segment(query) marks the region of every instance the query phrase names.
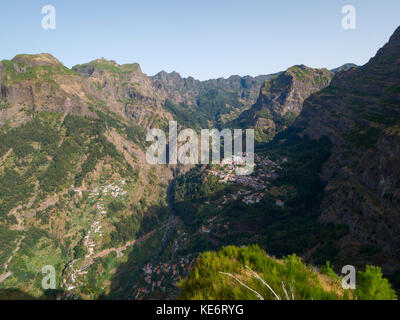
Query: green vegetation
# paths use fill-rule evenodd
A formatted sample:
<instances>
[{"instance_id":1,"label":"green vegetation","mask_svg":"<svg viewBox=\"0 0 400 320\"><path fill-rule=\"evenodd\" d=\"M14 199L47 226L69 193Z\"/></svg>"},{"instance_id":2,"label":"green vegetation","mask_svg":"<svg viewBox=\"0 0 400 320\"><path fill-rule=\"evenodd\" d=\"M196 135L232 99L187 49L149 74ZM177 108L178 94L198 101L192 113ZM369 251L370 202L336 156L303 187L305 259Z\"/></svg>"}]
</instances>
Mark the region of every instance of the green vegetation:
<instances>
[{"instance_id":1,"label":"green vegetation","mask_svg":"<svg viewBox=\"0 0 400 320\"><path fill-rule=\"evenodd\" d=\"M165 101L164 108L174 115L175 120L185 128L192 128L196 130L203 128L207 128L208 126L207 119L205 115L201 111L188 106L182 105L178 106L174 104L168 100Z\"/></svg>"},{"instance_id":2,"label":"green vegetation","mask_svg":"<svg viewBox=\"0 0 400 320\"><path fill-rule=\"evenodd\" d=\"M312 140L307 137L300 138L295 130L290 129L283 133L279 134L271 144L258 146L257 153L267 153L271 159L281 159L286 156L289 160L282 168L277 179L271 182L268 188L275 190L280 193L279 198L285 202L285 208L279 208L275 204L278 195L267 194L260 203L249 206L245 204L239 199L228 203L221 209L217 210L215 205L206 205L205 202L212 202L234 193L238 190L239 186L227 184L220 184L215 177L204 178L204 172L199 166L185 175L177 178L174 187L174 203L176 214L180 217L191 232L195 232L211 218L216 215L221 219L220 225L229 225L229 232L225 229L218 229L214 231L216 235L213 242L194 236L192 246L198 250L216 249L222 245L246 245L250 243L257 243L270 253L280 257L294 253L301 255L319 243L324 243L314 254L312 258L315 264L322 265L328 260L335 262L337 250L334 240L348 233L347 227L330 225L323 226L317 222L320 213L319 209L323 194L324 186L321 181L319 175L322 165L330 155L331 144L329 139Z\"/></svg>"},{"instance_id":3,"label":"green vegetation","mask_svg":"<svg viewBox=\"0 0 400 320\"><path fill-rule=\"evenodd\" d=\"M11 103L2 101L0 101L0 111L5 110L11 107Z\"/></svg>"},{"instance_id":4,"label":"green vegetation","mask_svg":"<svg viewBox=\"0 0 400 320\"><path fill-rule=\"evenodd\" d=\"M301 81L304 81L308 79L312 80L315 85L328 84L331 79L333 75L333 73L326 69L315 69L309 68L303 65L299 65L301 66L294 66L288 69L287 73L291 75L297 79Z\"/></svg>"},{"instance_id":5,"label":"green vegetation","mask_svg":"<svg viewBox=\"0 0 400 320\"><path fill-rule=\"evenodd\" d=\"M110 245L115 247L133 240L133 239L138 238L152 231L157 227L165 223L168 216L168 212L166 207L154 207L149 210L144 210L135 206L130 208L130 215L126 216L122 216L118 222L114 224L116 231L112 232ZM123 210L125 207L120 204L114 203L113 206L112 212Z\"/></svg>"},{"instance_id":6,"label":"green vegetation","mask_svg":"<svg viewBox=\"0 0 400 320\"><path fill-rule=\"evenodd\" d=\"M48 162L43 156L45 153L53 155L56 148L59 138L56 132L47 121L42 121L38 118L34 118L33 120L7 132L0 133L0 157L4 156L12 149L11 158L16 157L15 161L20 163L9 164L0 175L0 218L4 218L6 213L32 195L33 189L33 181L31 176L34 172L38 172L43 164ZM24 171L23 161L27 157L33 159L25 164L27 167ZM35 143L40 143L41 149L37 151L32 145Z\"/></svg>"},{"instance_id":7,"label":"green vegetation","mask_svg":"<svg viewBox=\"0 0 400 320\"><path fill-rule=\"evenodd\" d=\"M124 209L125 209L125 205L123 201L117 199L112 201L108 204L108 208L111 214L115 214Z\"/></svg>"},{"instance_id":8,"label":"green vegetation","mask_svg":"<svg viewBox=\"0 0 400 320\"><path fill-rule=\"evenodd\" d=\"M287 72L288 73L292 75L297 79L303 81L307 78L311 78L312 77L312 73L310 69L306 67L301 65L302 66L294 66L288 69Z\"/></svg>"},{"instance_id":9,"label":"green vegetation","mask_svg":"<svg viewBox=\"0 0 400 320\"><path fill-rule=\"evenodd\" d=\"M85 68L90 67L103 70L119 75L130 74L128 73L136 72L139 68L139 64L136 63L130 64L119 65L112 61L109 61L103 58L102 59L98 59L88 63L89 64L77 65L73 67L74 70L78 70L82 68Z\"/></svg>"},{"instance_id":10,"label":"green vegetation","mask_svg":"<svg viewBox=\"0 0 400 320\"><path fill-rule=\"evenodd\" d=\"M126 188L132 190L138 175L126 162L123 157L106 138L106 130L113 124L122 135L126 128L124 124L119 125L118 119L108 115L95 119L86 118L69 114L64 117L58 113L32 112L25 123L16 128L2 127L0 131L0 157L2 164L0 171L0 253L1 266L10 257L22 232L9 230L22 224L26 237L8 269L14 274L1 283L1 289L19 288L36 297L44 295L41 289L41 268L47 264L55 266L58 280L61 281L64 269L72 259L76 259L77 263L82 263L87 253L83 240L94 218L93 207L98 200L89 197L89 192L85 191L79 194L72 190L71 186L79 187L85 179L85 188L95 188L95 186L109 184L111 179L124 179ZM108 212L108 220L103 229L104 234L102 239L96 239L96 245L101 245L103 249L120 246L135 239L136 234L140 235L145 229L154 228L154 220L147 216L146 210L136 221L128 210L129 197L115 199L107 194L104 205ZM95 172L96 166L102 160L105 166ZM14 208L14 215L6 215Z\"/></svg>"},{"instance_id":11,"label":"green vegetation","mask_svg":"<svg viewBox=\"0 0 400 320\"><path fill-rule=\"evenodd\" d=\"M54 80L56 76L77 75L77 73L69 69L58 62L53 64L48 65L28 66L29 61L25 64L20 62L16 62L9 60L2 60L3 66L3 81L6 83L14 83L24 81L36 81L40 82L42 81L51 82L57 86L57 84Z\"/></svg>"},{"instance_id":12,"label":"green vegetation","mask_svg":"<svg viewBox=\"0 0 400 320\"><path fill-rule=\"evenodd\" d=\"M59 115L42 112L35 115L32 120L16 128L6 131L0 132L0 157L8 156L5 168L0 173L0 217L4 219L6 213L32 196L35 182L39 181L40 192L36 194L42 198L45 194L60 190L72 184L80 186L83 180L88 173L93 171L98 161L107 157L115 160L119 170L129 170L125 173L133 174L133 169L125 166L124 160L120 153L116 150L114 145L107 141L104 135L106 128L105 119L88 119L71 115L67 115L62 123L59 122Z\"/></svg>"},{"instance_id":13,"label":"green vegetation","mask_svg":"<svg viewBox=\"0 0 400 320\"><path fill-rule=\"evenodd\" d=\"M32 142L36 142L42 144L42 150L51 153L54 151L53 146L58 142L59 138L57 133L50 123L43 121L37 117L31 121L7 132L3 133L0 132L0 141L3 141L0 145L0 156L3 156L6 152L12 148L18 157L22 158L32 153L34 149L31 147Z\"/></svg>"},{"instance_id":14,"label":"green vegetation","mask_svg":"<svg viewBox=\"0 0 400 320\"><path fill-rule=\"evenodd\" d=\"M233 93L224 91L222 90L212 89L199 96L197 100L197 105L200 111L206 115L208 119L217 120L219 115L222 114L230 113L230 108L232 107L239 108L243 107L242 103L238 101L237 95Z\"/></svg>"},{"instance_id":15,"label":"green vegetation","mask_svg":"<svg viewBox=\"0 0 400 320\"><path fill-rule=\"evenodd\" d=\"M206 299L229 300L255 300L259 299L255 293L241 285L233 278L220 272L229 273L233 275L243 283L259 293L265 300L276 300L275 296L267 286L254 276L247 266L261 277L281 299L286 300L286 295L282 287L282 281L291 300L292 298L291 288L293 288L293 296L295 300L330 300L351 299L351 292L341 289L339 281L335 278L319 274L303 263L300 258L295 255L291 255L279 260L270 257L257 246L251 245L241 248L231 246L223 248L217 252L206 252L200 255L197 262L188 279L179 283L182 290L181 298L200 300Z\"/></svg>"},{"instance_id":16,"label":"green vegetation","mask_svg":"<svg viewBox=\"0 0 400 320\"><path fill-rule=\"evenodd\" d=\"M376 145L381 130L371 127L369 127L364 130L359 130L354 133L350 134L345 137L346 140L361 150L364 151Z\"/></svg>"},{"instance_id":17,"label":"green vegetation","mask_svg":"<svg viewBox=\"0 0 400 320\"><path fill-rule=\"evenodd\" d=\"M87 253L87 250L85 246L81 243L79 243L74 249L74 258L76 259L80 259L84 257Z\"/></svg>"},{"instance_id":18,"label":"green vegetation","mask_svg":"<svg viewBox=\"0 0 400 320\"><path fill-rule=\"evenodd\" d=\"M281 120L277 120L278 125L279 125L282 127L286 127L286 128L291 126L294 122L298 116L300 114L297 112L289 112L285 113Z\"/></svg>"},{"instance_id":19,"label":"green vegetation","mask_svg":"<svg viewBox=\"0 0 400 320\"><path fill-rule=\"evenodd\" d=\"M3 268L2 267L7 260L9 256L10 256L16 245L17 240L21 232L13 230L10 230L6 224L2 223L0 223L0 261L1 273L3 272Z\"/></svg>"},{"instance_id":20,"label":"green vegetation","mask_svg":"<svg viewBox=\"0 0 400 320\"><path fill-rule=\"evenodd\" d=\"M199 228L205 218L210 217L214 212L209 210L204 214L199 213L199 204L205 202L203 201L209 198L217 198L224 190L216 177L209 176L203 181L201 167L195 167L186 174L178 177L174 182L172 200L174 204L174 209L176 213L190 230L194 231Z\"/></svg>"},{"instance_id":21,"label":"green vegetation","mask_svg":"<svg viewBox=\"0 0 400 320\"><path fill-rule=\"evenodd\" d=\"M356 295L359 300L391 300L398 299L388 280L383 277L381 269L379 267L367 265L365 271L358 272L357 279Z\"/></svg>"},{"instance_id":22,"label":"green vegetation","mask_svg":"<svg viewBox=\"0 0 400 320\"><path fill-rule=\"evenodd\" d=\"M334 272L333 267L330 262L331 261L326 261L326 263L325 265L320 267L320 271L321 273L326 275L332 278L333 279L338 279L338 277L336 273Z\"/></svg>"},{"instance_id":23,"label":"green vegetation","mask_svg":"<svg viewBox=\"0 0 400 320\"><path fill-rule=\"evenodd\" d=\"M128 138L136 144L143 149L145 149L147 145L146 138L146 134L145 130L141 127L136 125L132 125L128 127L126 127L125 131Z\"/></svg>"},{"instance_id":24,"label":"green vegetation","mask_svg":"<svg viewBox=\"0 0 400 320\"><path fill-rule=\"evenodd\" d=\"M276 130L273 128L266 129L258 127L256 127L254 132L255 142L258 143L266 143L271 142L276 134Z\"/></svg>"},{"instance_id":25,"label":"green vegetation","mask_svg":"<svg viewBox=\"0 0 400 320\"><path fill-rule=\"evenodd\" d=\"M5 169L4 174L0 178L0 220L5 219L6 214L14 207L20 203L31 195L33 191L33 185L25 181L24 177L21 176L17 171L9 169Z\"/></svg>"},{"instance_id":26,"label":"green vegetation","mask_svg":"<svg viewBox=\"0 0 400 320\"><path fill-rule=\"evenodd\" d=\"M225 116L230 115L233 109L242 109L244 105L238 95L229 91L221 89L203 90L197 97L195 105L188 105L184 104L176 105L167 99L163 108L172 113L177 121L185 128L193 128L197 130L201 128L209 128L211 124L209 123L214 123L216 127L222 127L221 119Z\"/></svg>"},{"instance_id":27,"label":"green vegetation","mask_svg":"<svg viewBox=\"0 0 400 320\"><path fill-rule=\"evenodd\" d=\"M75 149L67 153L70 158L75 152L80 151L81 154L86 151L86 159L82 164L81 171L76 173L75 178L75 185L80 186L83 180L88 173L92 171L99 160L107 156L109 156L121 163L124 161L122 157L115 148L115 146L109 142L107 140L103 134L106 129L106 123L104 119L96 120L91 120L75 116L69 115L64 119L64 124L66 128L66 136L71 138L71 144L74 144ZM59 170L59 168L68 166L68 159L61 156L55 158L57 162L54 166L54 173L63 174L62 172L68 172L68 170ZM82 143L89 141L86 149L82 149ZM47 179L52 180L51 176L52 172L48 172ZM64 143L59 150L62 152Z\"/></svg>"},{"instance_id":28,"label":"green vegetation","mask_svg":"<svg viewBox=\"0 0 400 320\"><path fill-rule=\"evenodd\" d=\"M396 84L394 84L389 86L385 89L385 93L394 94L394 95L396 94L400 94L400 85Z\"/></svg>"},{"instance_id":29,"label":"green vegetation","mask_svg":"<svg viewBox=\"0 0 400 320\"><path fill-rule=\"evenodd\" d=\"M139 68L139 64L137 63L133 63L131 64L125 64L121 66L123 72L128 73L136 72Z\"/></svg>"},{"instance_id":30,"label":"green vegetation","mask_svg":"<svg viewBox=\"0 0 400 320\"><path fill-rule=\"evenodd\" d=\"M209 299L224 300L255 300L260 299L255 293L242 285L242 283L254 290L267 300L277 300L275 294L254 275L256 274L265 282L266 282L280 299L309 300L340 300L344 299L373 300L392 300L397 298L395 293L387 279L383 278L382 273L379 267L367 266L365 271L359 271L357 277L356 291L344 290L341 286L341 280L334 272L329 262L323 267L320 274L313 268L304 264L297 255L289 255L280 260L270 257L256 244L240 248L233 246L224 247L217 252L205 252L200 255L188 278L181 281L179 285L182 290L181 299L205 300ZM237 280L226 274L232 274Z\"/></svg>"},{"instance_id":31,"label":"green vegetation","mask_svg":"<svg viewBox=\"0 0 400 320\"><path fill-rule=\"evenodd\" d=\"M272 119L270 118L272 117L270 113L267 109L262 109L256 112L256 114L257 117L268 119Z\"/></svg>"},{"instance_id":32,"label":"green vegetation","mask_svg":"<svg viewBox=\"0 0 400 320\"><path fill-rule=\"evenodd\" d=\"M264 84L261 89L261 94L266 95L268 94L271 88L271 82L273 82L273 80L268 80L264 82Z\"/></svg>"}]
</instances>

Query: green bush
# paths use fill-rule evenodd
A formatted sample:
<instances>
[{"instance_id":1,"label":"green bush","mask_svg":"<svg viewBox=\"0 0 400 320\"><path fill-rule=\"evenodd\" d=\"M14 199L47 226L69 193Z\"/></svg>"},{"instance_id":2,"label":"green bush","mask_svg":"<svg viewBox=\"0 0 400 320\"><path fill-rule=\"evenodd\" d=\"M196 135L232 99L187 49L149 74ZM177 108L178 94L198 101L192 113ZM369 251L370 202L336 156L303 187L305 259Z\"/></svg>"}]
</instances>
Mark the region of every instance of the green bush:
<instances>
[{"instance_id":1,"label":"green bush","mask_svg":"<svg viewBox=\"0 0 400 320\"><path fill-rule=\"evenodd\" d=\"M393 300L397 298L395 292L392 288L388 280L384 278L382 273L381 268L374 266L367 265L365 271L359 271L357 277L356 295L359 300Z\"/></svg>"},{"instance_id":2,"label":"green bush","mask_svg":"<svg viewBox=\"0 0 400 320\"><path fill-rule=\"evenodd\" d=\"M282 287L282 281L291 299L291 286L293 290L294 300L329 299L350 299L350 294L341 288L337 279L327 277L324 281L318 274L302 262L300 258L295 255L288 256L282 260L277 260L269 256L256 245L250 245L240 248L233 246L224 247L217 252L204 252L198 259L188 278L180 282L179 286L182 290L181 299L191 299L246 300L258 299L255 293L241 285L231 277L221 273L230 273L240 280L249 287L255 290L265 299L269 300L276 299L272 291L253 275L247 266L259 275L274 291L281 299L286 300L286 295Z\"/></svg>"}]
</instances>

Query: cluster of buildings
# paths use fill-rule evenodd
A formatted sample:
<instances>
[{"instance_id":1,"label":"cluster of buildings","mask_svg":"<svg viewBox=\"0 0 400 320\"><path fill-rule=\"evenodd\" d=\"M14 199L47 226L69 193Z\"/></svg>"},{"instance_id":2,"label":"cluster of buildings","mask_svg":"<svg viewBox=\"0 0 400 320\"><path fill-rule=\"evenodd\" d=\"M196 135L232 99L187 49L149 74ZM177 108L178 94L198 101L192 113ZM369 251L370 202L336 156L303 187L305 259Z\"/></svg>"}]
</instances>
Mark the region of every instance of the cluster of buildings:
<instances>
[{"instance_id":1,"label":"cluster of buildings","mask_svg":"<svg viewBox=\"0 0 400 320\"><path fill-rule=\"evenodd\" d=\"M179 268L185 268L186 265L190 263L190 261L189 257L182 257L179 261L179 262L174 264L170 263L159 263L158 265L154 266L150 263L143 267L143 271L145 275L145 280L146 282L146 277L147 277L159 274L164 273L170 273L173 275L177 275L179 270Z\"/></svg>"},{"instance_id":2,"label":"cluster of buildings","mask_svg":"<svg viewBox=\"0 0 400 320\"><path fill-rule=\"evenodd\" d=\"M82 285L82 281L80 281L78 276L84 276L88 273L87 269L95 262L92 259L90 262L86 264L78 270L74 270L73 266L74 262L73 260L69 265L69 267L72 271L68 282L66 278L63 278L63 283L67 290L68 291L70 291Z\"/></svg>"},{"instance_id":3,"label":"cluster of buildings","mask_svg":"<svg viewBox=\"0 0 400 320\"><path fill-rule=\"evenodd\" d=\"M259 203L263 198L264 197L264 193L254 193L249 195L248 195L243 198L242 201L246 204L250 205L251 204Z\"/></svg>"},{"instance_id":4,"label":"cluster of buildings","mask_svg":"<svg viewBox=\"0 0 400 320\"><path fill-rule=\"evenodd\" d=\"M259 202L264 198L267 185L273 180L279 177L278 171L282 169L281 165L288 162L287 158L277 161L273 161L267 156L255 154L254 158L256 165L256 169L252 175L244 176L236 175L235 172L236 166L244 164L241 157L236 157L224 159L221 163L221 167L219 170L215 169L210 169L210 174L218 177L220 183L228 183L228 182L240 184L256 191L243 190L241 189L237 194L233 194L229 196L224 196L222 202L218 207L220 210L229 201L238 199L238 197L243 197L242 201L246 204L251 205ZM284 203L280 200L275 203L280 207L284 207ZM207 232L207 228L202 232Z\"/></svg>"},{"instance_id":5,"label":"cluster of buildings","mask_svg":"<svg viewBox=\"0 0 400 320\"><path fill-rule=\"evenodd\" d=\"M103 187L102 190L102 194L106 195L109 194L113 197L115 198L126 195L128 193L121 188L122 187L117 186L114 184L110 184L108 185ZM123 180L121 181L121 185L125 185L127 181Z\"/></svg>"},{"instance_id":6,"label":"cluster of buildings","mask_svg":"<svg viewBox=\"0 0 400 320\"><path fill-rule=\"evenodd\" d=\"M234 169L225 168L221 168L223 169L219 171L215 170L210 170L211 174L218 177L220 183L227 183L229 182L242 184L253 188L257 190L260 190L264 188L264 185L259 182L255 176L242 176L236 175Z\"/></svg>"},{"instance_id":7,"label":"cluster of buildings","mask_svg":"<svg viewBox=\"0 0 400 320\"><path fill-rule=\"evenodd\" d=\"M242 184L257 190L263 190L265 187L265 179L274 179L278 177L276 170L280 170L281 168L280 164L269 159L268 156L262 156L255 154L254 158L257 168L257 170L251 175L236 175L236 166L239 166L243 164L243 159L240 157L227 158L222 161L220 170L210 170L211 174L216 176L219 178L219 182L223 183L227 183L229 182ZM283 158L282 162L288 162L287 158Z\"/></svg>"},{"instance_id":8,"label":"cluster of buildings","mask_svg":"<svg viewBox=\"0 0 400 320\"><path fill-rule=\"evenodd\" d=\"M202 226L200 231L204 233L210 233L212 229L216 226L216 227L220 227L222 225L218 223L216 223L217 217L215 216L211 218L206 220L207 224ZM225 199L225 196L224 197Z\"/></svg>"},{"instance_id":9,"label":"cluster of buildings","mask_svg":"<svg viewBox=\"0 0 400 320\"><path fill-rule=\"evenodd\" d=\"M288 162L288 158L283 158L283 159L279 161L275 161L271 160L268 156L261 156L256 154L255 157L255 161L257 165L257 169L255 174L259 177L257 178L264 180L264 181L278 178L279 176L277 172L277 171L282 169L281 165Z\"/></svg>"},{"instance_id":10,"label":"cluster of buildings","mask_svg":"<svg viewBox=\"0 0 400 320\"><path fill-rule=\"evenodd\" d=\"M92 191L89 196L89 199L100 199L96 204L97 211L94 219L90 227L86 236L84 237L83 244L87 250L87 253L84 259L90 259L94 254L96 243L96 236L102 237L101 229L102 229L101 221L107 214L104 202L105 201L104 196L110 195L115 198L126 195L127 193L123 188L113 184L108 184L110 185L103 186ZM68 279L64 278L63 283L68 291L75 289L80 285L78 278L78 276L86 276L88 267L95 262L91 260L78 270L73 269L74 260L67 266L71 269L71 273ZM82 195L82 189L72 189L80 195ZM121 180L121 186L126 184L125 180Z\"/></svg>"},{"instance_id":11,"label":"cluster of buildings","mask_svg":"<svg viewBox=\"0 0 400 320\"><path fill-rule=\"evenodd\" d=\"M265 187L265 185L259 182L257 176L237 176L235 182L252 188L256 190L263 190Z\"/></svg>"},{"instance_id":12,"label":"cluster of buildings","mask_svg":"<svg viewBox=\"0 0 400 320\"><path fill-rule=\"evenodd\" d=\"M95 220L91 225L90 229L84 239L83 243L86 248L88 253L85 257L86 258L90 258L94 253L94 248L96 247L95 240L94 236L97 234L102 237L101 229L102 227L100 223L101 221L102 216L101 215L97 215ZM91 235L94 235L92 238Z\"/></svg>"},{"instance_id":13,"label":"cluster of buildings","mask_svg":"<svg viewBox=\"0 0 400 320\"><path fill-rule=\"evenodd\" d=\"M168 263L164 262L154 266L150 263L144 266L143 268L145 287L139 287L136 292L135 299L140 300L144 298L148 294L152 292L158 288L164 291L166 289L165 285L171 283L171 277L174 284L179 280L179 276L190 270L192 266L193 262L190 258L190 256L180 258L177 263Z\"/></svg>"},{"instance_id":14,"label":"cluster of buildings","mask_svg":"<svg viewBox=\"0 0 400 320\"><path fill-rule=\"evenodd\" d=\"M257 164L258 165L262 165L267 166L269 165L276 166L280 165L278 164L280 163L272 161L266 154L265 156L257 154L254 154L254 159ZM286 157L285 157L279 162L283 163L287 163L288 162L288 158Z\"/></svg>"},{"instance_id":15,"label":"cluster of buildings","mask_svg":"<svg viewBox=\"0 0 400 320\"><path fill-rule=\"evenodd\" d=\"M115 198L126 195L127 193L122 187L115 184L116 183L112 183L107 185L96 188L90 193L89 198L90 199L98 198L100 196L105 196L110 195ZM123 186L127 183L126 182L125 180L121 180L120 183ZM76 191L77 193L77 189L73 189ZM104 198L100 198L101 201Z\"/></svg>"}]
</instances>

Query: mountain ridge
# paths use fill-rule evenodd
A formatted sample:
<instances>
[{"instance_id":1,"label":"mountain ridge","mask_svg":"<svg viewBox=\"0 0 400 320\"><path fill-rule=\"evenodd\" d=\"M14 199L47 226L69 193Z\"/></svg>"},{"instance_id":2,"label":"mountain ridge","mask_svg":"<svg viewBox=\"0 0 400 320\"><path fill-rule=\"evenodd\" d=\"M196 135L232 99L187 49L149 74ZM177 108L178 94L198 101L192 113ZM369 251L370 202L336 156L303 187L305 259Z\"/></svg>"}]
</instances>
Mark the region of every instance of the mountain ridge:
<instances>
[{"instance_id":1,"label":"mountain ridge","mask_svg":"<svg viewBox=\"0 0 400 320\"><path fill-rule=\"evenodd\" d=\"M386 262L385 269L393 271L399 264L400 250L399 205L396 201L400 191L398 176L400 160L398 146L400 141L398 132L400 113L399 107L400 101L400 28L398 28L389 40L366 65L337 74L333 79L329 87L313 95L305 101L302 112L293 125L301 136L308 136L313 139L318 139L323 136L329 137L333 144L332 157L325 163L321 177L327 183L325 196L321 206L322 214L319 220L324 223L347 224L354 239L377 247L394 257Z\"/></svg>"}]
</instances>

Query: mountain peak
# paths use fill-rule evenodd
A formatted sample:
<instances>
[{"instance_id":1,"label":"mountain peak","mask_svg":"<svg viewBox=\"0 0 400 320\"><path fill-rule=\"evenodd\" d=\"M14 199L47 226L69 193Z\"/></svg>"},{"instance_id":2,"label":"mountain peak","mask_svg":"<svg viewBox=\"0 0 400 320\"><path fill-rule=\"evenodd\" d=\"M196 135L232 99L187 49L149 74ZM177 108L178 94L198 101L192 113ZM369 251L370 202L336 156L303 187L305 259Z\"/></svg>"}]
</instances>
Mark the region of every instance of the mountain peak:
<instances>
[{"instance_id":1,"label":"mountain peak","mask_svg":"<svg viewBox=\"0 0 400 320\"><path fill-rule=\"evenodd\" d=\"M140 73L142 72L139 64L137 63L126 64L120 65L116 61L112 60L108 60L104 58L99 58L87 63L73 66L73 70L82 74L86 74L91 75L96 70L106 71L119 74L124 73L124 74L129 73Z\"/></svg>"},{"instance_id":2,"label":"mountain peak","mask_svg":"<svg viewBox=\"0 0 400 320\"><path fill-rule=\"evenodd\" d=\"M400 25L394 32L391 37L389 41L389 42L392 41L399 41L400 43Z\"/></svg>"},{"instance_id":3,"label":"mountain peak","mask_svg":"<svg viewBox=\"0 0 400 320\"><path fill-rule=\"evenodd\" d=\"M49 53L42 53L40 54L22 54L15 56L12 60L13 62L21 64L28 67L45 66L62 66L62 63Z\"/></svg>"},{"instance_id":4,"label":"mountain peak","mask_svg":"<svg viewBox=\"0 0 400 320\"><path fill-rule=\"evenodd\" d=\"M284 130L291 125L294 120L301 111L303 103L310 95L328 86L333 76L333 72L326 69L313 69L302 64L290 67L284 72L270 79L266 80L261 88L257 102L249 109L244 111L238 118L240 124L245 127L248 126L255 127L258 132L258 140L264 142L271 139L275 134Z\"/></svg>"},{"instance_id":5,"label":"mountain peak","mask_svg":"<svg viewBox=\"0 0 400 320\"><path fill-rule=\"evenodd\" d=\"M387 66L395 64L400 65L400 27L398 27L389 40L377 53L375 57L372 58L366 66L366 67L370 67L376 64L381 64Z\"/></svg>"},{"instance_id":6,"label":"mountain peak","mask_svg":"<svg viewBox=\"0 0 400 320\"><path fill-rule=\"evenodd\" d=\"M289 75L293 77L297 80L302 80L302 81L306 78L312 79L313 78L317 75L319 75L330 78L332 74L333 73L325 68L318 69L309 67L302 64L300 65L296 65L289 68L288 68L284 74L279 77L284 77L285 75Z\"/></svg>"},{"instance_id":7,"label":"mountain peak","mask_svg":"<svg viewBox=\"0 0 400 320\"><path fill-rule=\"evenodd\" d=\"M331 71L336 74L337 73L341 71L346 71L352 68L358 67L357 66L357 65L353 63L346 63L341 66L333 69Z\"/></svg>"},{"instance_id":8,"label":"mountain peak","mask_svg":"<svg viewBox=\"0 0 400 320\"><path fill-rule=\"evenodd\" d=\"M165 72L167 71L163 70L159 72L153 77L155 78L162 79L173 78L178 79L182 79L181 75L177 72L175 71L169 72Z\"/></svg>"}]
</instances>

